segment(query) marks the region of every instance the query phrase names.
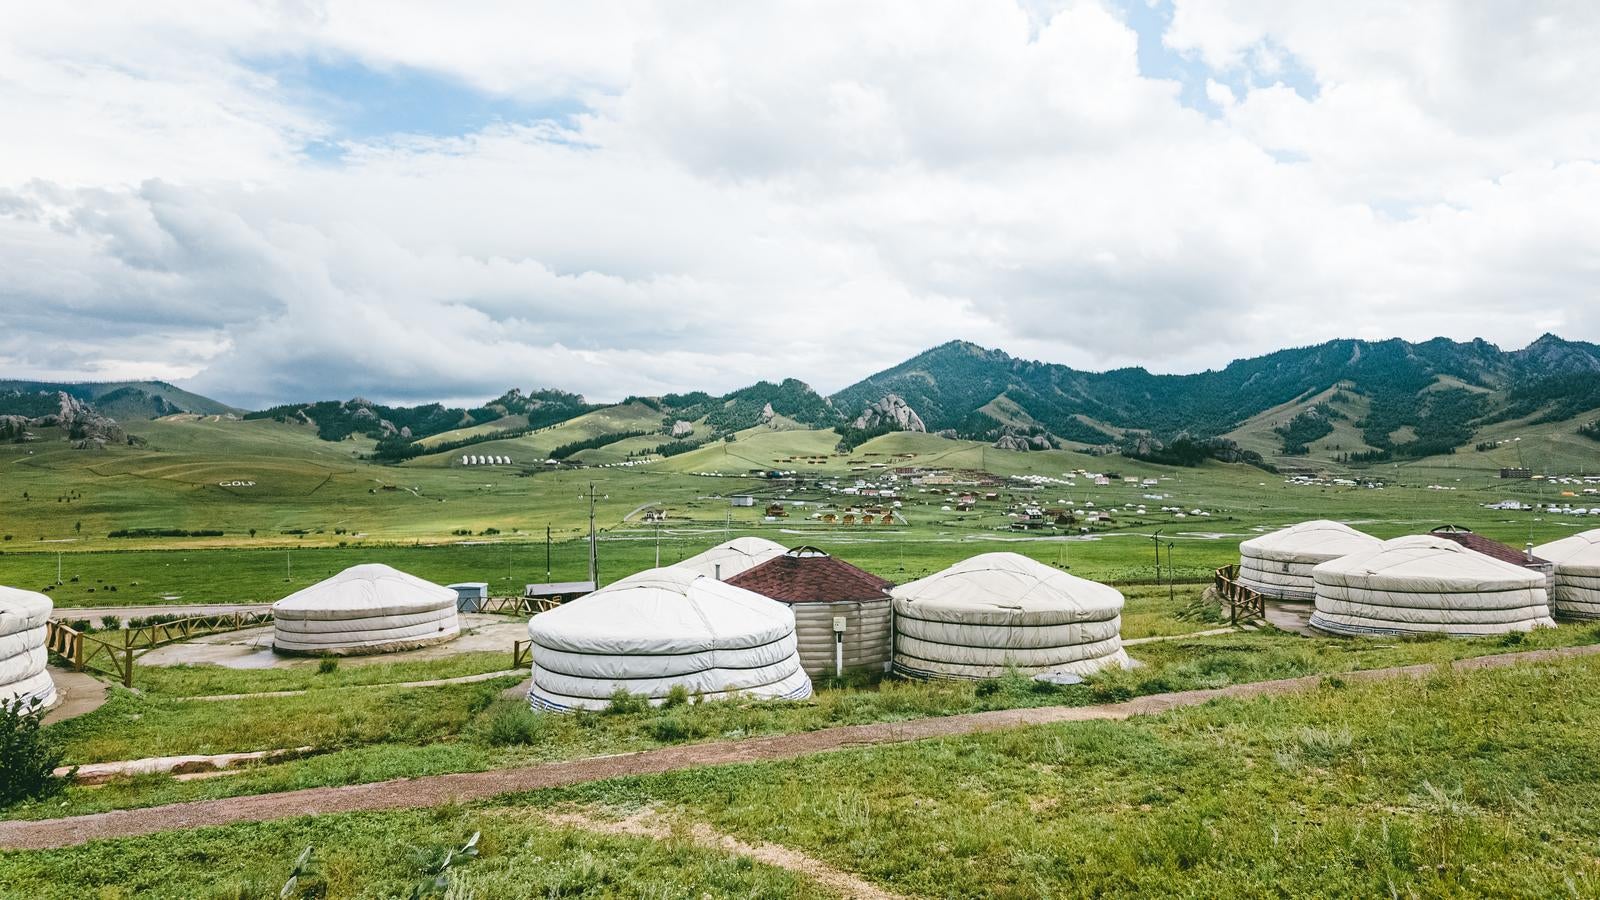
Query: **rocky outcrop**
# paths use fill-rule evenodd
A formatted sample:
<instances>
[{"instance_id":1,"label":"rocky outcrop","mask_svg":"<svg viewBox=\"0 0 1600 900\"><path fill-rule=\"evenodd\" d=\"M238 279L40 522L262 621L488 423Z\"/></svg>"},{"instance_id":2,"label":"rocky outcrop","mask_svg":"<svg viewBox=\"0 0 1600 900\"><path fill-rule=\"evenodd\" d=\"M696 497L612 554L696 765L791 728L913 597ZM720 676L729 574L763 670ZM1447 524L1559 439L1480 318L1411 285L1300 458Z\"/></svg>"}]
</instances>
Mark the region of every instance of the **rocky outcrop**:
<instances>
[{"instance_id":1,"label":"rocky outcrop","mask_svg":"<svg viewBox=\"0 0 1600 900\"><path fill-rule=\"evenodd\" d=\"M1027 451L1055 449L1057 445L1052 436L1044 432L1030 432L1008 426L992 446L998 449L1018 451Z\"/></svg>"},{"instance_id":2,"label":"rocky outcrop","mask_svg":"<svg viewBox=\"0 0 1600 900\"><path fill-rule=\"evenodd\" d=\"M921 417L898 395L888 394L875 403L867 406L850 426L859 430L872 430L886 428L897 431L926 432L926 427Z\"/></svg>"},{"instance_id":3,"label":"rocky outcrop","mask_svg":"<svg viewBox=\"0 0 1600 900\"><path fill-rule=\"evenodd\" d=\"M763 424L769 423L776 415L775 411L771 403L769 402L764 405L760 415L760 422Z\"/></svg>"},{"instance_id":4,"label":"rocky outcrop","mask_svg":"<svg viewBox=\"0 0 1600 900\"><path fill-rule=\"evenodd\" d=\"M688 421L680 419L674 422L670 427L669 434L674 439L679 439L691 436L694 432L694 426Z\"/></svg>"},{"instance_id":5,"label":"rocky outcrop","mask_svg":"<svg viewBox=\"0 0 1600 900\"><path fill-rule=\"evenodd\" d=\"M12 414L0 417L0 439L13 440L32 440L31 428L61 428L75 447L109 443L129 443L128 435L115 420L103 415L82 400L64 392L42 393L36 397L44 404L54 403L54 410L43 415L32 416Z\"/></svg>"}]
</instances>

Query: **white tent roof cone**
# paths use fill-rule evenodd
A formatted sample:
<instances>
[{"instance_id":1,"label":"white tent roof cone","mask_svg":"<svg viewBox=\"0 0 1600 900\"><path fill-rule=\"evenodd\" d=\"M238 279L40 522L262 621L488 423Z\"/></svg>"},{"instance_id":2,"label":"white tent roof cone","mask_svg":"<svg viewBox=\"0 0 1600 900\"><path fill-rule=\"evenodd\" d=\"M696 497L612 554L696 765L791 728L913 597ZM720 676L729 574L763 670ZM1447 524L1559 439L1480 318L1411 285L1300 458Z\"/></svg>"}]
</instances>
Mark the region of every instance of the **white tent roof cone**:
<instances>
[{"instance_id":1,"label":"white tent roof cone","mask_svg":"<svg viewBox=\"0 0 1600 900\"><path fill-rule=\"evenodd\" d=\"M1318 564L1354 553L1372 549L1381 544L1380 540L1341 523L1325 520L1314 520L1297 524L1244 541L1240 546L1241 558L1239 572L1239 582L1265 595L1281 599L1310 601L1314 598L1315 585L1310 572Z\"/></svg>"},{"instance_id":2,"label":"white tent roof cone","mask_svg":"<svg viewBox=\"0 0 1600 900\"><path fill-rule=\"evenodd\" d=\"M381 564L358 565L273 603L275 622L274 649L287 652L339 655L384 652L418 647L449 640L459 635L457 592Z\"/></svg>"},{"instance_id":3,"label":"white tent roof cone","mask_svg":"<svg viewBox=\"0 0 1600 900\"><path fill-rule=\"evenodd\" d=\"M1437 633L1455 636L1472 636L1520 631L1553 625L1543 574L1492 558L1449 540L1417 534L1385 541L1375 548L1319 564L1312 570L1316 586L1315 609L1309 624L1318 629L1339 635Z\"/></svg>"},{"instance_id":4,"label":"white tent roof cone","mask_svg":"<svg viewBox=\"0 0 1600 900\"><path fill-rule=\"evenodd\" d=\"M1115 588L1068 574L1019 554L1001 552L978 555L927 577L893 589L895 639L894 670L913 677L942 678L993 678L1012 668L1031 673L1052 672L1087 674L1106 668L1132 665L1121 646L1120 615L1125 600Z\"/></svg>"},{"instance_id":5,"label":"white tent roof cone","mask_svg":"<svg viewBox=\"0 0 1600 900\"><path fill-rule=\"evenodd\" d=\"M57 699L54 683L47 669L46 625L53 608L52 601L44 594L0 586L0 702L8 703L19 699L30 706L36 703L42 708L53 705Z\"/></svg>"},{"instance_id":6,"label":"white tent roof cone","mask_svg":"<svg viewBox=\"0 0 1600 900\"><path fill-rule=\"evenodd\" d=\"M528 631L533 644L533 679L528 698L535 708L557 710L605 708L618 688L659 703L679 684L692 695L715 699L737 695L760 699L805 699L813 690L799 660L793 612L786 605L677 566L643 571L531 618Z\"/></svg>"},{"instance_id":7,"label":"white tent roof cone","mask_svg":"<svg viewBox=\"0 0 1600 900\"><path fill-rule=\"evenodd\" d=\"M1600 619L1600 529L1594 529L1536 547L1533 552L1536 557L1551 561L1555 566L1555 586L1551 597L1554 614L1567 618Z\"/></svg>"},{"instance_id":8,"label":"white tent roof cone","mask_svg":"<svg viewBox=\"0 0 1600 900\"><path fill-rule=\"evenodd\" d=\"M787 548L773 541L757 537L741 537L724 542L674 565L679 568L684 568L712 578L724 580L786 552Z\"/></svg>"}]
</instances>

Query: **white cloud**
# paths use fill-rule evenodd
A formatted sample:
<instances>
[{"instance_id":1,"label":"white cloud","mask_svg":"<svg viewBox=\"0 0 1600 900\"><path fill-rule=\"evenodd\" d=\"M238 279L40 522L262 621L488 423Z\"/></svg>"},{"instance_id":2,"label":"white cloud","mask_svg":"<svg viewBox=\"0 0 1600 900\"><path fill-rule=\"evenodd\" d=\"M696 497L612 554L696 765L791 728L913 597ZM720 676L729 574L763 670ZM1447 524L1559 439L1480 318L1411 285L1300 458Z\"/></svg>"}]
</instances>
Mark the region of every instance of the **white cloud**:
<instances>
[{"instance_id":1,"label":"white cloud","mask_svg":"<svg viewBox=\"0 0 1600 900\"><path fill-rule=\"evenodd\" d=\"M1210 67L1200 88L1218 116L1183 106L1179 83L1140 75L1136 34L1100 3L907 2L880 4L511 4L440 14L430 5L352 2L217 5L201 17L185 6L26 7L0 42L0 103L18 140L0 144L0 369L17 374L191 378L195 387L246 403L358 394L389 399L483 399L510 385L554 385L602 396L737 385L795 374L831 390L938 342L959 337L1080 366L1192 370L1243 355L1341 336L1478 337L1514 345L1547 330L1600 338L1589 295L1600 255L1600 115L1587 94L1600 75L1593 47L1599 16L1581 7L1295 5L1241 1L1178 4L1164 43ZM586 112L562 123L497 123L464 135L355 137L258 68L260 59L296 59L426 73L518 102L576 104ZM304 145L338 138L346 153L336 165L307 158Z\"/></svg>"}]
</instances>

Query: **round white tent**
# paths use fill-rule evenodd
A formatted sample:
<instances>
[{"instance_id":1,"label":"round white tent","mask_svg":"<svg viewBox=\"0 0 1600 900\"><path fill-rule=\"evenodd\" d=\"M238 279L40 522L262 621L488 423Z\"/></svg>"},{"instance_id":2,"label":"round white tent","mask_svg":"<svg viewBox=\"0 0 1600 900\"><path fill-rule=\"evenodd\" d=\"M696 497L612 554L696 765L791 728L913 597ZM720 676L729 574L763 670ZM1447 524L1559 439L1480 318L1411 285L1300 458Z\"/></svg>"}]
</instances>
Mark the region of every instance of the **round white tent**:
<instances>
[{"instance_id":1,"label":"round white tent","mask_svg":"<svg viewBox=\"0 0 1600 900\"><path fill-rule=\"evenodd\" d=\"M47 668L46 625L53 607L52 601L43 594L0 586L0 703L9 703L19 699L28 705L51 706L56 702L56 689Z\"/></svg>"},{"instance_id":2,"label":"round white tent","mask_svg":"<svg viewBox=\"0 0 1600 900\"><path fill-rule=\"evenodd\" d=\"M528 629L533 648L531 704L540 710L603 709L619 688L659 704L676 685L693 695L713 699L737 695L760 699L805 699L813 691L798 654L794 615L786 605L679 567L646 570L531 618Z\"/></svg>"},{"instance_id":3,"label":"round white tent","mask_svg":"<svg viewBox=\"0 0 1600 900\"><path fill-rule=\"evenodd\" d=\"M1316 586L1315 609L1309 625L1323 631L1343 635L1437 633L1455 636L1474 636L1527 630L1552 624L1543 574L1502 561L1442 538L1418 535L1385 540L1378 547L1323 563L1312 570Z\"/></svg>"},{"instance_id":4,"label":"round white tent","mask_svg":"<svg viewBox=\"0 0 1600 900\"><path fill-rule=\"evenodd\" d=\"M455 639L460 631L457 609L457 592L380 564L357 565L274 603L274 650L320 655L357 655L410 649Z\"/></svg>"},{"instance_id":5,"label":"round white tent","mask_svg":"<svg viewBox=\"0 0 1600 900\"><path fill-rule=\"evenodd\" d=\"M1589 619L1600 619L1600 529L1595 529L1539 546L1533 551L1536 557L1551 561L1555 566L1555 586L1551 597L1553 610L1556 615L1568 618Z\"/></svg>"},{"instance_id":6,"label":"round white tent","mask_svg":"<svg viewBox=\"0 0 1600 900\"><path fill-rule=\"evenodd\" d=\"M674 565L679 568L683 568L719 580L726 580L768 560L784 554L787 548L773 541L756 537L741 537L724 542Z\"/></svg>"},{"instance_id":7,"label":"round white tent","mask_svg":"<svg viewBox=\"0 0 1600 900\"><path fill-rule=\"evenodd\" d=\"M1240 583L1264 595L1278 599L1312 601L1315 595L1315 585L1311 572L1316 565L1353 553L1372 549L1381 544L1380 540L1343 524L1325 520L1316 520L1297 524L1244 541L1240 547L1241 556L1238 579Z\"/></svg>"},{"instance_id":8,"label":"round white tent","mask_svg":"<svg viewBox=\"0 0 1600 900\"><path fill-rule=\"evenodd\" d=\"M1084 675L1110 667L1126 667L1131 664L1121 645L1120 615L1125 600L1116 589L1068 574L1015 553L986 553L892 590L895 638L893 669L909 677L978 679L998 676L1013 668L1029 673L1060 672Z\"/></svg>"}]
</instances>

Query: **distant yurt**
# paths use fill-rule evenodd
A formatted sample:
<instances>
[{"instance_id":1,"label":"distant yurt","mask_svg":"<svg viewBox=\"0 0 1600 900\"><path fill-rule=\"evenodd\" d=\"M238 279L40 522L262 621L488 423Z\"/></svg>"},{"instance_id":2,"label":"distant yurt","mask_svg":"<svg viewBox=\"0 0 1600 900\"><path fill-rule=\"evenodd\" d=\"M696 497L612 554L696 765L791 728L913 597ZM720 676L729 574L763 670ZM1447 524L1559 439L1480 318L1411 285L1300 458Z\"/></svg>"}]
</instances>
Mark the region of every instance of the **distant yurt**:
<instances>
[{"instance_id":1,"label":"distant yurt","mask_svg":"<svg viewBox=\"0 0 1600 900\"><path fill-rule=\"evenodd\" d=\"M1311 601L1315 595L1315 585L1311 575L1312 569L1318 564L1353 553L1373 549L1382 541L1339 522L1316 520L1297 524L1244 541L1240 547L1241 556L1238 579L1241 584L1269 597L1287 600Z\"/></svg>"},{"instance_id":2,"label":"distant yurt","mask_svg":"<svg viewBox=\"0 0 1600 900\"><path fill-rule=\"evenodd\" d=\"M328 579L297 592L273 604L275 651L316 655L362 655L411 649L452 640L459 635L458 593L379 563L354 566Z\"/></svg>"},{"instance_id":3,"label":"distant yurt","mask_svg":"<svg viewBox=\"0 0 1600 900\"><path fill-rule=\"evenodd\" d=\"M1498 634L1552 625L1544 575L1488 556L1453 541L1430 535L1413 535L1385 541L1378 547L1320 564L1312 570L1316 586L1315 609L1309 625L1322 631L1346 635L1436 633L1457 636Z\"/></svg>"},{"instance_id":4,"label":"distant yurt","mask_svg":"<svg viewBox=\"0 0 1600 900\"><path fill-rule=\"evenodd\" d=\"M889 582L811 546L797 547L726 580L728 584L749 590L789 606L794 612L801 663L812 678L849 670L886 671L890 665L892 641ZM836 620L844 626L841 641L836 636Z\"/></svg>"},{"instance_id":5,"label":"distant yurt","mask_svg":"<svg viewBox=\"0 0 1600 900\"><path fill-rule=\"evenodd\" d=\"M52 610L52 601L43 594L0 586L0 703L9 704L19 699L26 705L52 706L56 700L56 689L47 668L46 624Z\"/></svg>"},{"instance_id":6,"label":"distant yurt","mask_svg":"<svg viewBox=\"0 0 1600 900\"><path fill-rule=\"evenodd\" d=\"M783 604L678 566L643 571L531 618L528 629L532 645L531 706L542 710L603 709L619 688L658 705L679 684L692 696L715 699L738 695L759 699L803 699L811 696L812 686L799 661L793 612Z\"/></svg>"},{"instance_id":7,"label":"distant yurt","mask_svg":"<svg viewBox=\"0 0 1600 900\"><path fill-rule=\"evenodd\" d=\"M1084 675L1106 668L1131 665L1121 645L1120 615L1125 599L1114 588L1068 574L1018 554L1001 552L978 555L937 573L891 590L894 636L893 670L908 677L978 679L998 676L1013 668L1028 673L1054 672Z\"/></svg>"},{"instance_id":8,"label":"distant yurt","mask_svg":"<svg viewBox=\"0 0 1600 900\"><path fill-rule=\"evenodd\" d=\"M1535 556L1551 561L1555 567L1555 586L1551 596L1553 613L1559 617L1585 619L1600 619L1600 528L1571 536L1535 548Z\"/></svg>"},{"instance_id":9,"label":"distant yurt","mask_svg":"<svg viewBox=\"0 0 1600 900\"><path fill-rule=\"evenodd\" d=\"M741 537L727 541L677 563L676 567L687 569L712 578L724 581L746 570L785 553L787 549L782 545L770 540L754 537Z\"/></svg>"}]
</instances>

